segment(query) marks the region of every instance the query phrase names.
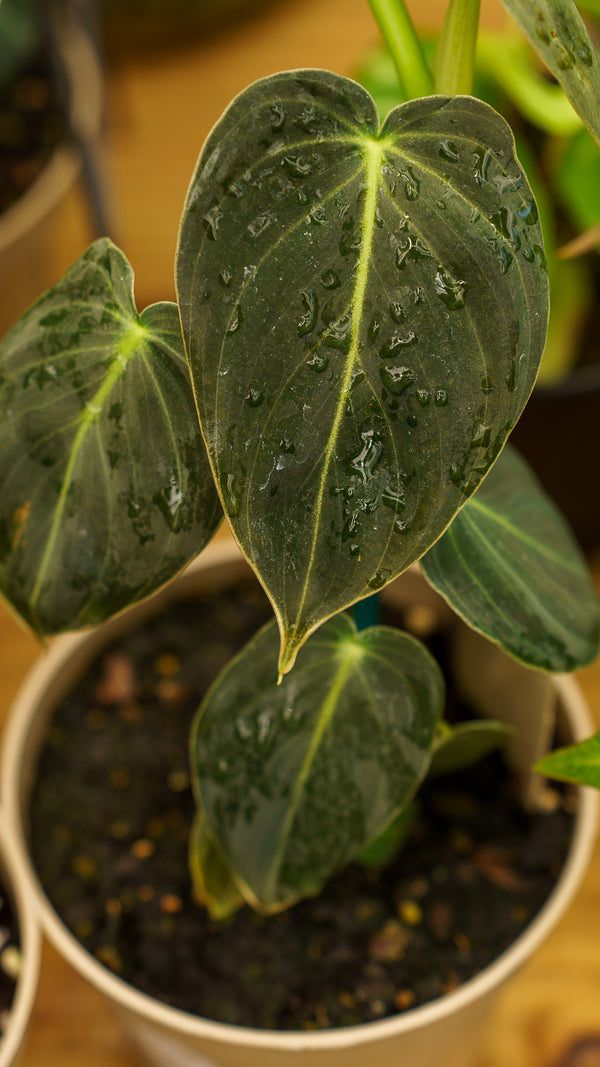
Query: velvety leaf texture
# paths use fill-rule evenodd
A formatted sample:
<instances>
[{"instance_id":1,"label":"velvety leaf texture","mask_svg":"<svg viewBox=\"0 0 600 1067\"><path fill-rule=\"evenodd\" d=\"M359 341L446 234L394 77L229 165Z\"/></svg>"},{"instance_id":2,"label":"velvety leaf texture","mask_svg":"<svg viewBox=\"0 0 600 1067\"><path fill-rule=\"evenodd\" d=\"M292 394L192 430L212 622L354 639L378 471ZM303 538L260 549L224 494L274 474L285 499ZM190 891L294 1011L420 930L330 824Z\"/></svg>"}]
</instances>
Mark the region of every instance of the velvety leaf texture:
<instances>
[{"instance_id":1,"label":"velvety leaf texture","mask_svg":"<svg viewBox=\"0 0 600 1067\"><path fill-rule=\"evenodd\" d=\"M576 110L600 147L600 63L596 49L591 40L584 22L575 4L569 0L513 0L502 0L505 7L518 23L525 36L562 87Z\"/></svg>"},{"instance_id":2,"label":"velvety leaf texture","mask_svg":"<svg viewBox=\"0 0 600 1067\"><path fill-rule=\"evenodd\" d=\"M327 879L353 859L403 810L427 770L430 749L443 702L443 681L438 667L425 647L408 635L380 626L358 633L350 619L342 614L327 622L302 648L294 668L278 687L275 683L278 642L276 621L266 626L226 668L201 705L192 733L191 748L196 793L209 827L247 900L260 909L273 912L318 891Z\"/></svg>"},{"instance_id":3,"label":"velvety leaf texture","mask_svg":"<svg viewBox=\"0 0 600 1067\"><path fill-rule=\"evenodd\" d=\"M123 254L104 238L93 245L11 330L0 346L0 582L4 595L37 632L51 633L101 621L164 584L204 547L222 515L198 424L184 353L177 307L169 303L152 305L138 316L133 297L133 273Z\"/></svg>"},{"instance_id":4,"label":"velvety leaf texture","mask_svg":"<svg viewBox=\"0 0 600 1067\"><path fill-rule=\"evenodd\" d=\"M284 73L254 84L233 102L208 139L189 190L180 231L177 280L184 335L201 422L219 491L233 531L273 602L283 640L280 670L288 670L301 643L324 619L386 584L430 548L487 472L529 397L543 348L547 317L547 281L536 204L515 156L512 135L503 120L485 104L469 97L419 99L393 109L380 131L373 99L356 83L321 70Z\"/></svg>"},{"instance_id":5,"label":"velvety leaf texture","mask_svg":"<svg viewBox=\"0 0 600 1067\"><path fill-rule=\"evenodd\" d=\"M563 517L552 503L523 459L511 446L506 448L481 487L438 542L420 562L426 579L469 625L530 666L556 671L569 671L594 659L598 648L598 600L587 563Z\"/></svg>"}]
</instances>

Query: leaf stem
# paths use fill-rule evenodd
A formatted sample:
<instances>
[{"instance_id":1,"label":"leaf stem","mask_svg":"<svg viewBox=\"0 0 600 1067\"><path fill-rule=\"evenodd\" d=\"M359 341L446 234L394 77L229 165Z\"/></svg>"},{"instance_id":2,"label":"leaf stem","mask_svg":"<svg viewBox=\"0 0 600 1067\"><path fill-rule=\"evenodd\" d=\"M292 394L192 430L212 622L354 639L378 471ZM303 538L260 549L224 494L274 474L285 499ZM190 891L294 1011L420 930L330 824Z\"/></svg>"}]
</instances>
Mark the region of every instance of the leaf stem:
<instances>
[{"instance_id":1,"label":"leaf stem","mask_svg":"<svg viewBox=\"0 0 600 1067\"><path fill-rule=\"evenodd\" d=\"M433 80L412 20L403 0L369 0L371 9L394 62L401 87L408 100L430 95L433 90Z\"/></svg>"},{"instance_id":2,"label":"leaf stem","mask_svg":"<svg viewBox=\"0 0 600 1067\"><path fill-rule=\"evenodd\" d=\"M480 0L449 0L434 61L435 91L444 95L473 94L475 67L475 58L478 30Z\"/></svg>"}]
</instances>

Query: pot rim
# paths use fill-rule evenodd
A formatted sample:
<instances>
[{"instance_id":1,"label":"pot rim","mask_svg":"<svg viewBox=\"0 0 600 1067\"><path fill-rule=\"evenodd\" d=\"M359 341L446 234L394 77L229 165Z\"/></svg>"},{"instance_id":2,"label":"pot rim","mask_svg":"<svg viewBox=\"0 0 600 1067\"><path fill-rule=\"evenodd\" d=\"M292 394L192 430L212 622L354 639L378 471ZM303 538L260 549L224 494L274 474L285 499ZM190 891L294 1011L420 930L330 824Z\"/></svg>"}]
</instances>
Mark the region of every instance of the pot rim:
<instances>
[{"instance_id":1,"label":"pot rim","mask_svg":"<svg viewBox=\"0 0 600 1067\"><path fill-rule=\"evenodd\" d=\"M37 878L26 847L21 807L23 754L27 747L30 726L35 719L38 695L52 679L56 679L74 651L83 647L98 630L63 635L54 639L48 652L33 666L12 707L5 729L0 776L3 802L12 828L26 889L34 898L43 929L51 942L76 971L113 1002L147 1021L183 1035L200 1037L230 1045L285 1051L321 1051L345 1048L413 1031L454 1013L490 993L524 963L554 927L574 897L590 859L595 840L598 812L598 795L591 789L581 788L571 849L557 883L541 910L507 950L472 979L442 997L393 1017L346 1027L319 1031L269 1031L213 1021L165 1004L134 988L97 961L69 932L52 907ZM574 741L589 737L594 727L585 701L577 683L571 676L555 675L554 682L569 718ZM241 559L237 549L223 540L212 544L193 566L201 570Z\"/></svg>"},{"instance_id":2,"label":"pot rim","mask_svg":"<svg viewBox=\"0 0 600 1067\"><path fill-rule=\"evenodd\" d=\"M14 906L19 932L22 965L17 981L14 998L9 1012L8 1023L0 1042L0 1067L9 1067L15 1058L24 1038L32 1011L39 979L41 948L41 933L36 914L26 887L26 877L20 851L8 824L6 813L0 807L0 864L6 889Z\"/></svg>"}]
</instances>

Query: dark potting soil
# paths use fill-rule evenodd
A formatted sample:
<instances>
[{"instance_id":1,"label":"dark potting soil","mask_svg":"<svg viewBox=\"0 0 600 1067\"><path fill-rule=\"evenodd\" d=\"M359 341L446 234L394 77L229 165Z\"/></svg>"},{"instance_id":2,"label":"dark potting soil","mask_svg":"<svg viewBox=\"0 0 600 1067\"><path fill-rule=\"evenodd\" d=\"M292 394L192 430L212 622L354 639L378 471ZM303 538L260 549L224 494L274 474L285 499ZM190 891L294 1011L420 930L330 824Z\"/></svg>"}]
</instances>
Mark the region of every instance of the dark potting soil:
<instances>
[{"instance_id":1,"label":"dark potting soil","mask_svg":"<svg viewBox=\"0 0 600 1067\"><path fill-rule=\"evenodd\" d=\"M449 992L483 968L510 944L546 900L565 857L572 826L572 796L558 794L555 811L526 815L515 797L514 784L497 754L462 775L437 779L423 788L413 829L401 855L385 870L374 872L355 865L330 882L322 894L268 919L244 909L223 925L214 925L191 899L186 843L194 808L188 772L187 736L191 719L210 680L270 612L256 583L249 581L211 601L184 602L135 631L106 652L55 714L40 762L30 813L32 850L39 873L54 906L83 945L105 965L133 985L164 1002L218 1021L267 1028L293 1029L344 1026L400 1012Z\"/></svg>"},{"instance_id":2,"label":"dark potting soil","mask_svg":"<svg viewBox=\"0 0 600 1067\"><path fill-rule=\"evenodd\" d=\"M34 56L18 77L0 86L0 214L19 198L36 179L56 148L67 136L64 112L56 80L47 54L42 50Z\"/></svg>"},{"instance_id":3,"label":"dark potting soil","mask_svg":"<svg viewBox=\"0 0 600 1067\"><path fill-rule=\"evenodd\" d=\"M4 888L0 882L0 1043L5 1029L15 992L20 964L20 953L18 927L14 911Z\"/></svg>"}]
</instances>

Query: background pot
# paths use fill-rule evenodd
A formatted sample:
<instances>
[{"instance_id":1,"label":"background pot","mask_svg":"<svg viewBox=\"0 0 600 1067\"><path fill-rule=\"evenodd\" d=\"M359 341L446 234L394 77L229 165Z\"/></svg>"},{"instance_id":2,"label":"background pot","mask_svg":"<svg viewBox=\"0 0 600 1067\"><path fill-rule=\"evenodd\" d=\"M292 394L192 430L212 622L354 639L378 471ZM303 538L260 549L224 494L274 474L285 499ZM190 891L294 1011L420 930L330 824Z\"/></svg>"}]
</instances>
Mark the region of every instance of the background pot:
<instances>
[{"instance_id":1,"label":"background pot","mask_svg":"<svg viewBox=\"0 0 600 1067\"><path fill-rule=\"evenodd\" d=\"M35 997L39 974L41 937L31 895L25 888L21 857L7 826L7 820L4 812L0 809L0 883L9 896L19 926L22 960L21 969L7 1027L0 1041L0 1067L9 1067L15 1063L25 1036Z\"/></svg>"},{"instance_id":2,"label":"background pot","mask_svg":"<svg viewBox=\"0 0 600 1067\"><path fill-rule=\"evenodd\" d=\"M47 717L102 645L148 611L145 604L88 634L57 638L49 654L34 668L14 706L7 728L1 775L6 806L17 836L29 891L35 897L47 935L70 964L110 1000L130 1037L151 1063L176 1067L283 1067L362 1067L371 1055L380 1067L396 1067L400 1059L414 1067L437 1067L442 1047L445 1067L471 1067L479 1052L478 1036L483 1031L496 990L526 960L552 928L572 898L588 862L595 831L596 796L583 790L572 849L555 892L522 936L494 964L460 988L437 1001L396 1017L355 1027L317 1032L270 1032L210 1022L166 1006L133 989L102 966L76 942L49 905L27 855L24 825L28 794ZM236 569L245 570L245 565L229 544L216 542L184 580L215 587L232 580ZM576 684L571 679L558 679L551 687L559 717L569 725L565 739L575 740L592 732L588 714ZM182 590L175 582L157 596L165 602Z\"/></svg>"},{"instance_id":3,"label":"background pot","mask_svg":"<svg viewBox=\"0 0 600 1067\"><path fill-rule=\"evenodd\" d=\"M70 261L69 242L64 240L73 220L73 201L81 196L80 179L85 176L90 210L89 231L83 235L84 246L93 238L92 230L102 225L105 215L100 138L103 112L103 79L98 55L88 28L78 19L68 3L62 4L54 0L41 9L46 17L45 41L47 50L52 47L54 62L64 99L65 127L71 132L71 140L66 139L56 147L40 174L15 202L0 214L0 279L2 290L0 305L0 338L11 327L21 313L55 282Z\"/></svg>"}]
</instances>

